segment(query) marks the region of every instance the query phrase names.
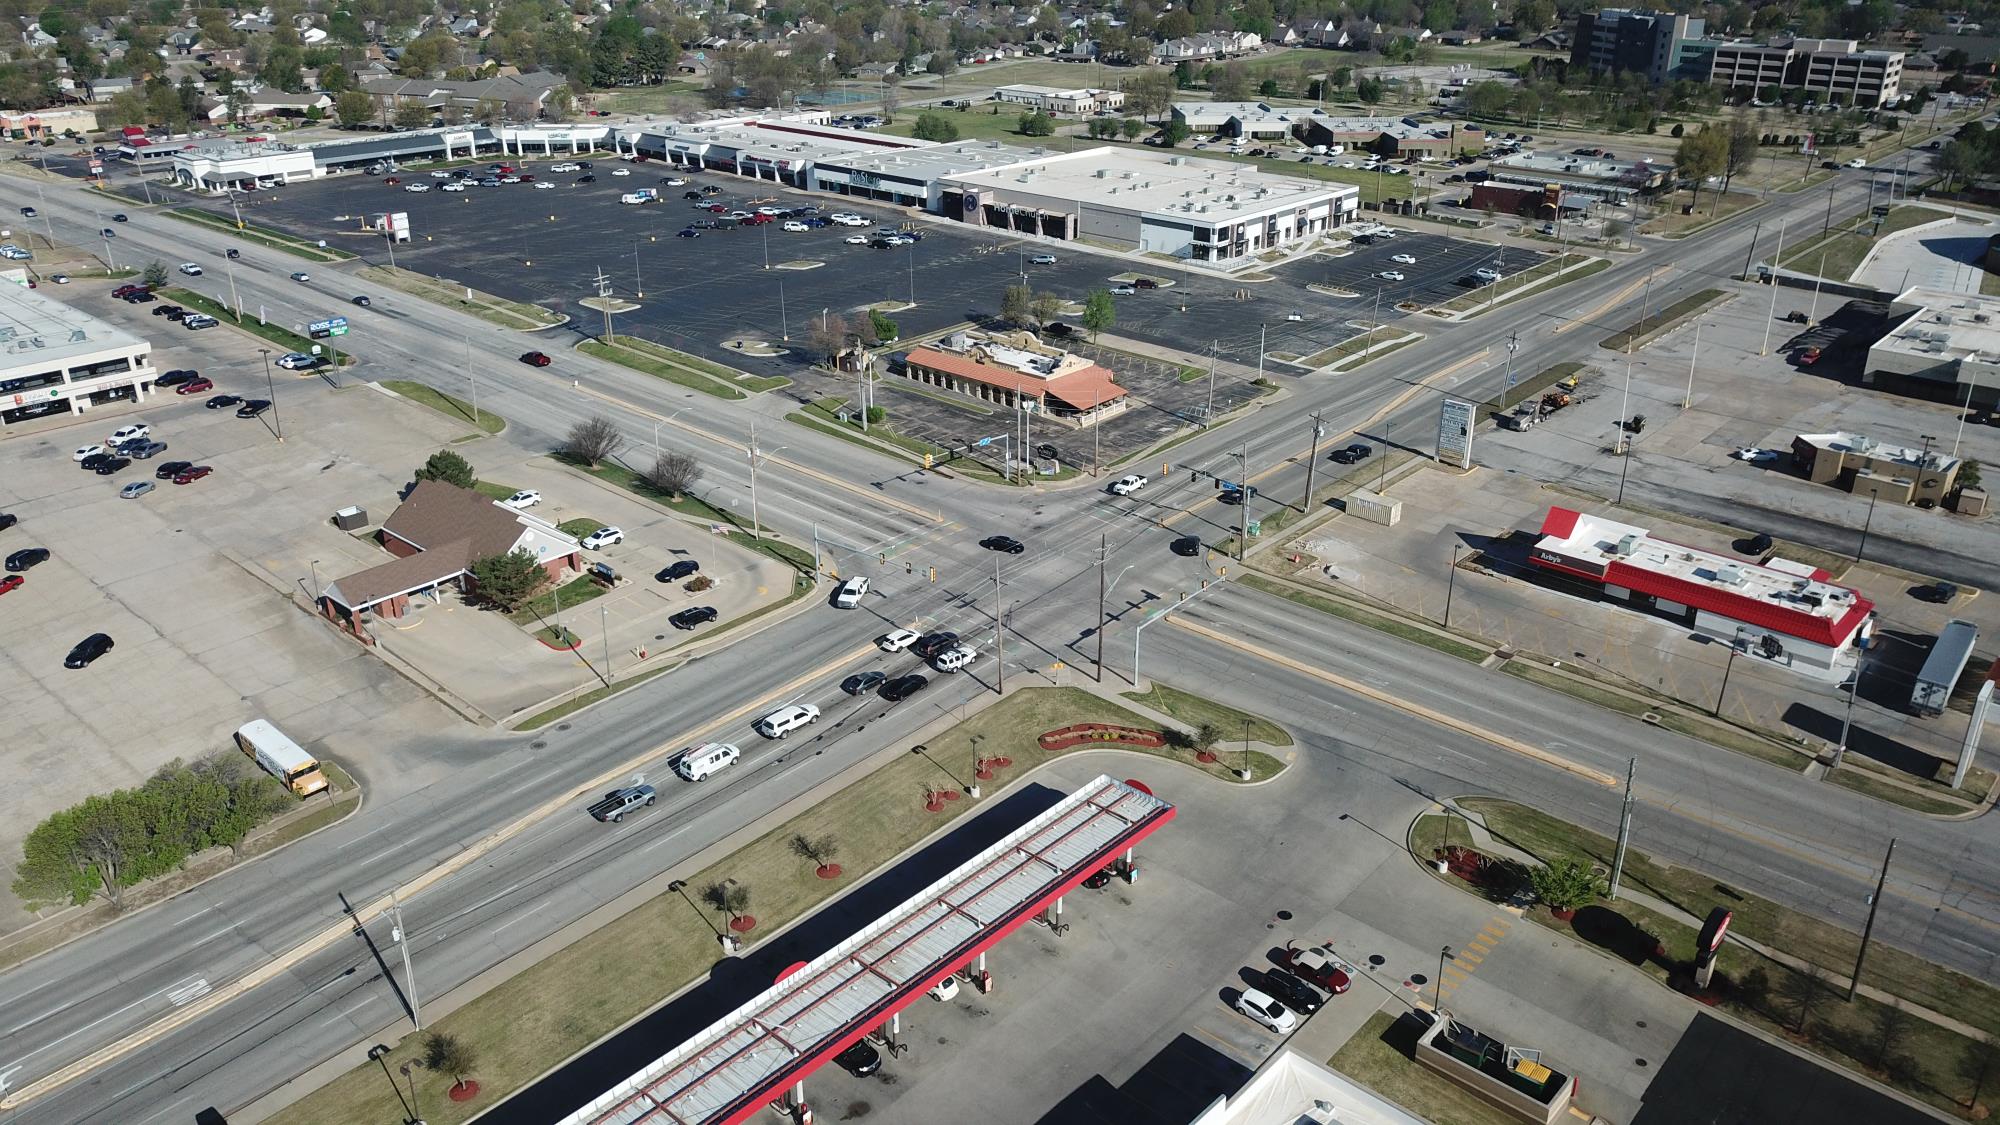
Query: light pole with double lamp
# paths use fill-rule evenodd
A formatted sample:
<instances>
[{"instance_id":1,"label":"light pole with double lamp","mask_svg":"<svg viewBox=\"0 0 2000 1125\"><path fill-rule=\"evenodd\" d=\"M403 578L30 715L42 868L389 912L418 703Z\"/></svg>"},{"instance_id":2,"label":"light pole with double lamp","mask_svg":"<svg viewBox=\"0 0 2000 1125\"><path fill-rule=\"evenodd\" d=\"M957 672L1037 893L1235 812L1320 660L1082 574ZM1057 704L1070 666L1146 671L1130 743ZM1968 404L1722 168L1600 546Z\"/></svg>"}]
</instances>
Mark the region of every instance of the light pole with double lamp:
<instances>
[{"instance_id":1,"label":"light pole with double lamp","mask_svg":"<svg viewBox=\"0 0 2000 1125\"><path fill-rule=\"evenodd\" d=\"M1448 946L1443 946L1440 953L1440 963L1436 985L1436 1000L1433 1008L1441 1019L1443 1014L1442 1003L1442 986L1444 982L1444 971L1446 963L1452 955L1452 949Z\"/></svg>"},{"instance_id":2,"label":"light pole with double lamp","mask_svg":"<svg viewBox=\"0 0 2000 1125\"><path fill-rule=\"evenodd\" d=\"M275 386L272 376L269 359L270 349L260 348L259 351L262 358L267 381L267 392L270 396L271 410L276 431L276 439L279 443L283 443L282 425L275 394Z\"/></svg>"},{"instance_id":3,"label":"light pole with double lamp","mask_svg":"<svg viewBox=\"0 0 2000 1125\"><path fill-rule=\"evenodd\" d=\"M668 892L678 894L714 934L725 953L733 955L739 946L738 939L717 927L708 918L706 912L686 894L687 881L678 879L670 882L667 888Z\"/></svg>"}]
</instances>

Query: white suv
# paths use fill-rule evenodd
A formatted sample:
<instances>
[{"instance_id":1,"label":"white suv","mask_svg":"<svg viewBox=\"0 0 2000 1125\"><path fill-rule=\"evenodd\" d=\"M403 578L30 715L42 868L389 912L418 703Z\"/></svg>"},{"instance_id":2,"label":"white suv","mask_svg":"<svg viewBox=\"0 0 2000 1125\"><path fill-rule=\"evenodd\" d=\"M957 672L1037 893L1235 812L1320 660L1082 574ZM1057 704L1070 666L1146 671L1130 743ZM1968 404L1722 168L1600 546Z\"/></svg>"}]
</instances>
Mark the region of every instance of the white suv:
<instances>
[{"instance_id":1,"label":"white suv","mask_svg":"<svg viewBox=\"0 0 2000 1125\"><path fill-rule=\"evenodd\" d=\"M816 706L808 704L785 707L764 717L753 723L753 730L767 738L784 739L791 731L818 721L820 712Z\"/></svg>"},{"instance_id":2,"label":"white suv","mask_svg":"<svg viewBox=\"0 0 2000 1125\"><path fill-rule=\"evenodd\" d=\"M610 545L623 542L624 534L620 528L613 526L606 526L598 529L579 542L584 549L597 550Z\"/></svg>"},{"instance_id":3,"label":"white suv","mask_svg":"<svg viewBox=\"0 0 2000 1125\"><path fill-rule=\"evenodd\" d=\"M869 589L869 579L865 576L854 576L844 581L835 593L832 603L836 609L852 609L857 607Z\"/></svg>"},{"instance_id":4,"label":"white suv","mask_svg":"<svg viewBox=\"0 0 2000 1125\"><path fill-rule=\"evenodd\" d=\"M201 276L204 270L197 264L189 262L185 262L178 265L178 271L183 274L189 276Z\"/></svg>"},{"instance_id":5,"label":"white suv","mask_svg":"<svg viewBox=\"0 0 2000 1125\"><path fill-rule=\"evenodd\" d=\"M1147 485L1148 480L1145 476L1137 474L1129 474L1113 482L1110 486L1110 492L1120 496L1126 496L1141 489Z\"/></svg>"}]
</instances>

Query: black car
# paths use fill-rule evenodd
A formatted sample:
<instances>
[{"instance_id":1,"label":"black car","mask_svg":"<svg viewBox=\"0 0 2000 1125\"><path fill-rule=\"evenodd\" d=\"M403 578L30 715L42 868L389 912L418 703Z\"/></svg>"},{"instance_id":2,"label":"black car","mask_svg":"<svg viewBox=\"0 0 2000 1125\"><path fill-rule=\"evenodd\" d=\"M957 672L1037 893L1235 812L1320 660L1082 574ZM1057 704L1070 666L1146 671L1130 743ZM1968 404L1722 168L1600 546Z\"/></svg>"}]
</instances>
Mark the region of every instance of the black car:
<instances>
[{"instance_id":1,"label":"black car","mask_svg":"<svg viewBox=\"0 0 2000 1125\"><path fill-rule=\"evenodd\" d=\"M130 466L131 458L121 456L107 457L93 469L97 475L107 476L112 475Z\"/></svg>"},{"instance_id":2,"label":"black car","mask_svg":"<svg viewBox=\"0 0 2000 1125\"><path fill-rule=\"evenodd\" d=\"M273 404L268 400L261 400L253 399L242 402L235 413L237 418L254 418L260 415Z\"/></svg>"},{"instance_id":3,"label":"black car","mask_svg":"<svg viewBox=\"0 0 2000 1125\"><path fill-rule=\"evenodd\" d=\"M146 290L139 290L127 295L124 299L127 303L137 304L155 302L158 298Z\"/></svg>"},{"instance_id":4,"label":"black car","mask_svg":"<svg viewBox=\"0 0 2000 1125\"><path fill-rule=\"evenodd\" d=\"M82 669L112 649L114 640L107 634L96 633L87 637L71 650L64 662L65 669Z\"/></svg>"},{"instance_id":5,"label":"black car","mask_svg":"<svg viewBox=\"0 0 2000 1125\"><path fill-rule=\"evenodd\" d=\"M155 387L168 387L177 386L191 381L199 376L198 371L191 369L174 369L166 372L155 380Z\"/></svg>"},{"instance_id":6,"label":"black car","mask_svg":"<svg viewBox=\"0 0 2000 1125\"><path fill-rule=\"evenodd\" d=\"M78 464L84 471L95 471L99 466L112 457L111 453L99 452L88 455Z\"/></svg>"},{"instance_id":7,"label":"black car","mask_svg":"<svg viewBox=\"0 0 2000 1125\"><path fill-rule=\"evenodd\" d=\"M120 223L124 223L128 221L128 219L126 215L122 213L117 213L112 216L112 221Z\"/></svg>"},{"instance_id":8,"label":"black car","mask_svg":"<svg viewBox=\"0 0 2000 1125\"><path fill-rule=\"evenodd\" d=\"M1356 443L1346 447L1346 452L1357 461L1364 460L1371 456L1373 452L1372 446L1362 443Z\"/></svg>"},{"instance_id":9,"label":"black car","mask_svg":"<svg viewBox=\"0 0 2000 1125\"><path fill-rule=\"evenodd\" d=\"M228 259L235 260L241 259L240 251L234 248L230 248L225 251Z\"/></svg>"},{"instance_id":10,"label":"black car","mask_svg":"<svg viewBox=\"0 0 2000 1125\"><path fill-rule=\"evenodd\" d=\"M678 612L669 617L669 622L675 629L692 630L698 625L715 621L718 615L717 610L710 606L697 606Z\"/></svg>"},{"instance_id":11,"label":"black car","mask_svg":"<svg viewBox=\"0 0 2000 1125\"><path fill-rule=\"evenodd\" d=\"M578 183L591 183L596 181L596 176L593 174L586 174L579 177L576 181Z\"/></svg>"},{"instance_id":12,"label":"black car","mask_svg":"<svg viewBox=\"0 0 2000 1125\"><path fill-rule=\"evenodd\" d=\"M365 295L358 295L352 298L352 303L357 306L364 307L372 307L372 302L371 298Z\"/></svg>"},{"instance_id":13,"label":"black car","mask_svg":"<svg viewBox=\"0 0 2000 1125\"><path fill-rule=\"evenodd\" d=\"M4 530L13 526L18 522L18 517L12 513L0 513L0 530Z\"/></svg>"},{"instance_id":14,"label":"black car","mask_svg":"<svg viewBox=\"0 0 2000 1125\"><path fill-rule=\"evenodd\" d=\"M1101 889L1108 885L1117 874L1116 868L1110 865L1101 868L1085 878L1082 884L1083 888L1095 890Z\"/></svg>"},{"instance_id":15,"label":"black car","mask_svg":"<svg viewBox=\"0 0 2000 1125\"><path fill-rule=\"evenodd\" d=\"M997 551L1013 554L1021 554L1025 549L1024 545L1019 541L1011 537L1003 535L994 535L981 540L978 545L988 550Z\"/></svg>"},{"instance_id":16,"label":"black car","mask_svg":"<svg viewBox=\"0 0 2000 1125\"><path fill-rule=\"evenodd\" d=\"M851 696L858 696L884 683L887 678L886 673L879 671L868 671L849 676L841 683L841 690Z\"/></svg>"},{"instance_id":17,"label":"black car","mask_svg":"<svg viewBox=\"0 0 2000 1125\"><path fill-rule=\"evenodd\" d=\"M1184 557L1194 557L1200 553L1202 546L1202 542L1199 536L1190 535L1176 538L1170 545L1171 552Z\"/></svg>"},{"instance_id":18,"label":"black car","mask_svg":"<svg viewBox=\"0 0 2000 1125\"><path fill-rule=\"evenodd\" d=\"M164 463L155 469L155 479L170 479L187 469L193 466L193 462L177 460Z\"/></svg>"},{"instance_id":19,"label":"black car","mask_svg":"<svg viewBox=\"0 0 2000 1125\"><path fill-rule=\"evenodd\" d=\"M680 560L660 570L656 575L656 580L662 582L676 581L690 577L699 571L699 562L692 560Z\"/></svg>"},{"instance_id":20,"label":"black car","mask_svg":"<svg viewBox=\"0 0 2000 1125\"><path fill-rule=\"evenodd\" d=\"M882 1060L878 1051L864 1039L855 1043L835 1056L835 1063L857 1078L868 1077L880 1069Z\"/></svg>"},{"instance_id":21,"label":"black car","mask_svg":"<svg viewBox=\"0 0 2000 1125\"><path fill-rule=\"evenodd\" d=\"M1310 1015L1324 1005L1324 999L1319 992L1295 975L1273 968L1262 973L1262 990L1276 999L1286 1007L1301 1015Z\"/></svg>"},{"instance_id":22,"label":"black car","mask_svg":"<svg viewBox=\"0 0 2000 1125\"><path fill-rule=\"evenodd\" d=\"M880 693L883 699L890 702L897 702L906 699L920 691L928 685L929 681L927 677L919 674L909 674L883 684Z\"/></svg>"},{"instance_id":23,"label":"black car","mask_svg":"<svg viewBox=\"0 0 2000 1125\"><path fill-rule=\"evenodd\" d=\"M926 660L957 645L960 639L957 633L949 631L941 631L924 635L910 647L912 652Z\"/></svg>"},{"instance_id":24,"label":"black car","mask_svg":"<svg viewBox=\"0 0 2000 1125\"><path fill-rule=\"evenodd\" d=\"M49 559L51 553L45 548L35 547L18 550L8 555L5 561L5 570L14 573L24 572Z\"/></svg>"},{"instance_id":25,"label":"black car","mask_svg":"<svg viewBox=\"0 0 2000 1125\"><path fill-rule=\"evenodd\" d=\"M683 200L700 200L703 194L697 190L691 190L683 193Z\"/></svg>"},{"instance_id":26,"label":"black car","mask_svg":"<svg viewBox=\"0 0 2000 1125\"><path fill-rule=\"evenodd\" d=\"M243 401L239 396L225 394L212 397L205 402L206 409L221 409L235 406Z\"/></svg>"}]
</instances>

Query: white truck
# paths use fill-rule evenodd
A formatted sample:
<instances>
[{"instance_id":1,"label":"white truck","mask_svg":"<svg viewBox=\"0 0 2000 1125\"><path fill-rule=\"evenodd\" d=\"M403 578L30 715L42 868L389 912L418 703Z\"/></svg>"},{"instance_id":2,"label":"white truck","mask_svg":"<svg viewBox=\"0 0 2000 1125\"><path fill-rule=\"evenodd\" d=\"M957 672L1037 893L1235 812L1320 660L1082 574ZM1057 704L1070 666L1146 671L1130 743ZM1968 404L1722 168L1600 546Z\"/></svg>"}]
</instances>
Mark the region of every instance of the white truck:
<instances>
[{"instance_id":1,"label":"white truck","mask_svg":"<svg viewBox=\"0 0 2000 1125\"><path fill-rule=\"evenodd\" d=\"M328 783L318 762L269 721L258 719L245 724L235 732L235 740L240 749L298 797L309 797L328 788Z\"/></svg>"},{"instance_id":2,"label":"white truck","mask_svg":"<svg viewBox=\"0 0 2000 1125\"><path fill-rule=\"evenodd\" d=\"M624 193L620 197L620 202L624 204L644 204L658 200L657 190L648 188Z\"/></svg>"}]
</instances>

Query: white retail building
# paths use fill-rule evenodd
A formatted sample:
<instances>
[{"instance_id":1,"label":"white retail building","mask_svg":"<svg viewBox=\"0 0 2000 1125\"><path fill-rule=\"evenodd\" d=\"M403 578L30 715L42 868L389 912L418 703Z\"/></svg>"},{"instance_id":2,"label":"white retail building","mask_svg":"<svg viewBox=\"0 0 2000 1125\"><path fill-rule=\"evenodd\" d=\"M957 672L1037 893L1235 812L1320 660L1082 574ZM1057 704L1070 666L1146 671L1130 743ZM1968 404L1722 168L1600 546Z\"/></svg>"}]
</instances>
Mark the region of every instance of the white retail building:
<instances>
[{"instance_id":1,"label":"white retail building","mask_svg":"<svg viewBox=\"0 0 2000 1125\"><path fill-rule=\"evenodd\" d=\"M150 342L19 284L0 284L0 425L9 425L52 414L81 414L91 406L121 400L142 401L156 374L151 364Z\"/></svg>"}]
</instances>

